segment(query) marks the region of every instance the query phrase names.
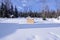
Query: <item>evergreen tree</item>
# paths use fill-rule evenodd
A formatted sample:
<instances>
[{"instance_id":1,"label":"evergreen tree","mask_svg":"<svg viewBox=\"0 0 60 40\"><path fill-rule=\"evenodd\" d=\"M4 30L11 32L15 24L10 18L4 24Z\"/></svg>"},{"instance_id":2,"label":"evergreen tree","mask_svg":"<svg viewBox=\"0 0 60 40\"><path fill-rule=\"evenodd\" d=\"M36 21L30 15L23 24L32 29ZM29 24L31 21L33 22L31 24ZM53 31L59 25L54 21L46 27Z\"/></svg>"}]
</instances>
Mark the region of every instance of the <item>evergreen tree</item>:
<instances>
[{"instance_id":1,"label":"evergreen tree","mask_svg":"<svg viewBox=\"0 0 60 40\"><path fill-rule=\"evenodd\" d=\"M5 13L4 15L4 3L2 1L0 8L0 17L4 17Z\"/></svg>"},{"instance_id":2,"label":"evergreen tree","mask_svg":"<svg viewBox=\"0 0 60 40\"><path fill-rule=\"evenodd\" d=\"M10 18L14 18L13 15L14 17L14 12L13 8L14 10L13 5L11 5L9 10L9 14Z\"/></svg>"},{"instance_id":3,"label":"evergreen tree","mask_svg":"<svg viewBox=\"0 0 60 40\"><path fill-rule=\"evenodd\" d=\"M13 11L13 5L11 5L10 13L12 16L14 12Z\"/></svg>"},{"instance_id":4,"label":"evergreen tree","mask_svg":"<svg viewBox=\"0 0 60 40\"><path fill-rule=\"evenodd\" d=\"M17 19L18 15L18 11L15 5L15 16Z\"/></svg>"},{"instance_id":5,"label":"evergreen tree","mask_svg":"<svg viewBox=\"0 0 60 40\"><path fill-rule=\"evenodd\" d=\"M4 13L5 13L4 17L10 18L9 17L8 13L9 15L7 5L4 5Z\"/></svg>"}]
</instances>

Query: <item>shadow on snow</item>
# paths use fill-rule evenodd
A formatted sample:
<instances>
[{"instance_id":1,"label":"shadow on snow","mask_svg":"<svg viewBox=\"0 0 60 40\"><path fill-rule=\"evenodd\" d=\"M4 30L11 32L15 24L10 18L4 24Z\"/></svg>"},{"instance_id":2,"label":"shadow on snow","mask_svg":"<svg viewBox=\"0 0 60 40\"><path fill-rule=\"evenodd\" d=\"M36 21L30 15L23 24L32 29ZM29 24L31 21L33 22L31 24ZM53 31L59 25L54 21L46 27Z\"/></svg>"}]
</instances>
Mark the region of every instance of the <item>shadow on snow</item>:
<instances>
[{"instance_id":1,"label":"shadow on snow","mask_svg":"<svg viewBox=\"0 0 60 40\"><path fill-rule=\"evenodd\" d=\"M25 29L29 28L27 29L32 28L49 28L54 27L52 28L57 27L59 27L60 25L60 24L6 24L2 23L4 24L0 23L0 38L2 38L6 36L15 32L17 28L18 29Z\"/></svg>"}]
</instances>

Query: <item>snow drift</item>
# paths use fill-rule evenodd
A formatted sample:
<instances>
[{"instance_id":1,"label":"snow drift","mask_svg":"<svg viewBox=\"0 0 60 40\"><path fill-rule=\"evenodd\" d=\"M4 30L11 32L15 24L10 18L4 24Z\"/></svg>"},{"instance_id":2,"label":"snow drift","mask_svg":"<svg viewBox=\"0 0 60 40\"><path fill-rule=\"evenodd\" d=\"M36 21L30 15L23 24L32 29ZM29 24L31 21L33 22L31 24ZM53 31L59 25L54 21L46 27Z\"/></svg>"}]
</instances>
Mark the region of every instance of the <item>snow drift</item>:
<instances>
[{"instance_id":1,"label":"snow drift","mask_svg":"<svg viewBox=\"0 0 60 40\"><path fill-rule=\"evenodd\" d=\"M27 19L28 18L0 18L0 23L11 23L24 24L28 24ZM46 18L46 20L42 20L42 18L33 18L34 22L33 24L41 24L46 23L44 24L51 23L60 23L60 18L59 20L56 18Z\"/></svg>"}]
</instances>

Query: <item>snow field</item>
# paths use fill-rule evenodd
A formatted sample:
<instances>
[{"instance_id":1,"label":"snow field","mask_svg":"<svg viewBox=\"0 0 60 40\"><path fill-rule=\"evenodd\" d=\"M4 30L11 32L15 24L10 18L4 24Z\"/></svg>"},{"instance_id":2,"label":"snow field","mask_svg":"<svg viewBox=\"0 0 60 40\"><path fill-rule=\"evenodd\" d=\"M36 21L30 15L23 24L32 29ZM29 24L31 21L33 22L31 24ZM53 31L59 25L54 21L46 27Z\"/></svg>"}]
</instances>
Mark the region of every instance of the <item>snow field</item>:
<instances>
[{"instance_id":1,"label":"snow field","mask_svg":"<svg viewBox=\"0 0 60 40\"><path fill-rule=\"evenodd\" d=\"M38 28L26 29L17 29L16 32L13 33L7 36L0 39L1 40L60 40L60 31L59 33L60 27L58 28L54 27L56 28Z\"/></svg>"}]
</instances>

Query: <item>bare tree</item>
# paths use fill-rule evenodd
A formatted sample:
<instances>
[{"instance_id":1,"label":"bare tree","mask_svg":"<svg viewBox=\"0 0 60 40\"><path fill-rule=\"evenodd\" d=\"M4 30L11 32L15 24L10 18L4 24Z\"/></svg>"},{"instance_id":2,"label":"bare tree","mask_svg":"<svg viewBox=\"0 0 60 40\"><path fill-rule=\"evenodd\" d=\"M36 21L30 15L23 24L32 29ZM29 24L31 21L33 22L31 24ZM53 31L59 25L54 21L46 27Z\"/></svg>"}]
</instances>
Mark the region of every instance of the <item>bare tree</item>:
<instances>
[{"instance_id":1,"label":"bare tree","mask_svg":"<svg viewBox=\"0 0 60 40\"><path fill-rule=\"evenodd\" d=\"M11 6L11 0L2 0L2 1L7 7L8 10Z\"/></svg>"},{"instance_id":2,"label":"bare tree","mask_svg":"<svg viewBox=\"0 0 60 40\"><path fill-rule=\"evenodd\" d=\"M43 20L46 20L45 9L46 11L45 7L46 9L46 0L42 0L40 1L42 4L43 12L42 10L43 14L42 13Z\"/></svg>"},{"instance_id":3,"label":"bare tree","mask_svg":"<svg viewBox=\"0 0 60 40\"><path fill-rule=\"evenodd\" d=\"M58 17L59 16L60 12L60 1L59 0L55 0L57 11L56 16ZM60 18L58 18L58 19L59 19Z\"/></svg>"}]
</instances>

